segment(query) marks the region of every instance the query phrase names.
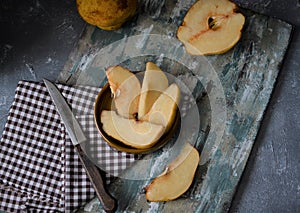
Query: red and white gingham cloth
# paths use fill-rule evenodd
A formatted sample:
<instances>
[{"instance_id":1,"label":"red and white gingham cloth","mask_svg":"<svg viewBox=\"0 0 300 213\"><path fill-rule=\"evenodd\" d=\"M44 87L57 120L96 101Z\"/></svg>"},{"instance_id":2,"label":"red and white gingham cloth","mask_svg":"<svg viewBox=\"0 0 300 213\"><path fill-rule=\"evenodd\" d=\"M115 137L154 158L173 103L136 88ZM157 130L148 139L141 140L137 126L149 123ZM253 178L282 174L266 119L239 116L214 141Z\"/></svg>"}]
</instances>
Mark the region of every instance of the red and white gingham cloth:
<instances>
[{"instance_id":1,"label":"red and white gingham cloth","mask_svg":"<svg viewBox=\"0 0 300 213\"><path fill-rule=\"evenodd\" d=\"M0 143L0 210L11 212L46 211L49 212L68 212L78 208L95 196L92 186L83 168L68 136L52 101L44 84L35 82L20 81L17 87L15 96L2 136ZM97 153L104 164L104 170L113 175L117 175L119 171L130 165L134 160L136 156L119 152L108 146L101 138L94 123L93 114L93 106L95 98L99 91L99 88L87 87L74 87L63 85L57 85L71 107L74 113L89 139L101 144Z\"/></svg>"}]
</instances>

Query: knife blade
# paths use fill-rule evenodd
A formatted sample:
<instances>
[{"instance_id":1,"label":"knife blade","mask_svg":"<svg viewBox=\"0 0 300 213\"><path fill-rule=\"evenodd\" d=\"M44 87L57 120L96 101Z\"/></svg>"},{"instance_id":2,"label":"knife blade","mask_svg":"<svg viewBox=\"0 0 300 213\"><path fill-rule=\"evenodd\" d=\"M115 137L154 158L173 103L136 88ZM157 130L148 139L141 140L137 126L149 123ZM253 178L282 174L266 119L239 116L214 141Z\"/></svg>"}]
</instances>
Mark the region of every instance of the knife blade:
<instances>
[{"instance_id":1,"label":"knife blade","mask_svg":"<svg viewBox=\"0 0 300 213\"><path fill-rule=\"evenodd\" d=\"M69 106L64 97L55 85L48 80L44 79L43 80L55 106L64 124L72 142L76 150L81 162L84 167L87 174L104 209L107 211L113 211L116 206L116 202L113 197L108 194L105 189L102 177L98 169L92 162L84 152L79 144L87 140L87 139L81 127Z\"/></svg>"}]
</instances>

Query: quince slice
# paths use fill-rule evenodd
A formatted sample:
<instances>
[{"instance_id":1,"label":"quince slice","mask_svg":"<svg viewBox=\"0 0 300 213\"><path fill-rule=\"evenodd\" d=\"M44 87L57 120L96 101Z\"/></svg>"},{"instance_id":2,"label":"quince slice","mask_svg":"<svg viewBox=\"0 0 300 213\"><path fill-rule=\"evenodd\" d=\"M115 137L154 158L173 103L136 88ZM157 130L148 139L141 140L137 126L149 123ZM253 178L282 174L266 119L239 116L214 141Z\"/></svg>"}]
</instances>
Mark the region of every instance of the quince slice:
<instances>
[{"instance_id":1,"label":"quince slice","mask_svg":"<svg viewBox=\"0 0 300 213\"><path fill-rule=\"evenodd\" d=\"M140 120L152 122L151 123L163 125L166 129L166 131L168 131L172 125L174 121L176 115L177 107L178 104L180 99L180 90L177 84L173 83L162 93L154 103L152 107L148 113L143 117Z\"/></svg>"},{"instance_id":2,"label":"quince slice","mask_svg":"<svg viewBox=\"0 0 300 213\"><path fill-rule=\"evenodd\" d=\"M202 55L221 54L226 52L234 46L239 40L241 36L241 32L246 18L240 13L236 13L237 7L234 3L228 0L199 0L190 8L185 17L182 24L178 29L177 34L178 39L185 45L187 52L193 55Z\"/></svg>"},{"instance_id":3,"label":"quince slice","mask_svg":"<svg viewBox=\"0 0 300 213\"><path fill-rule=\"evenodd\" d=\"M147 62L146 67L146 69L143 80L142 85L140 98L138 112L138 118L142 117L149 111L153 104L162 92L168 87L168 80L165 74L164 73L158 66L151 62Z\"/></svg>"},{"instance_id":4,"label":"quince slice","mask_svg":"<svg viewBox=\"0 0 300 213\"><path fill-rule=\"evenodd\" d=\"M107 76L111 91L114 95L113 100L116 108L119 115L129 118L133 118L138 111L139 97L141 89L141 86L139 81L135 75L127 69L123 67L119 66L114 66L109 68L106 72L106 76Z\"/></svg>"},{"instance_id":5,"label":"quince slice","mask_svg":"<svg viewBox=\"0 0 300 213\"><path fill-rule=\"evenodd\" d=\"M117 115L115 111L111 111L103 110L101 113L101 121L103 129L107 134L125 144L132 147L141 149L148 148L154 145L163 134L165 129L162 125L158 125L154 124L144 121L138 121L134 119L128 119Z\"/></svg>"},{"instance_id":6,"label":"quince slice","mask_svg":"<svg viewBox=\"0 0 300 213\"><path fill-rule=\"evenodd\" d=\"M145 189L146 193L146 200L153 202L157 202L173 200L177 198L187 191L192 183L200 159L198 151L192 146L188 143L186 143L183 149L177 158L169 164L164 172L153 180Z\"/></svg>"}]
</instances>

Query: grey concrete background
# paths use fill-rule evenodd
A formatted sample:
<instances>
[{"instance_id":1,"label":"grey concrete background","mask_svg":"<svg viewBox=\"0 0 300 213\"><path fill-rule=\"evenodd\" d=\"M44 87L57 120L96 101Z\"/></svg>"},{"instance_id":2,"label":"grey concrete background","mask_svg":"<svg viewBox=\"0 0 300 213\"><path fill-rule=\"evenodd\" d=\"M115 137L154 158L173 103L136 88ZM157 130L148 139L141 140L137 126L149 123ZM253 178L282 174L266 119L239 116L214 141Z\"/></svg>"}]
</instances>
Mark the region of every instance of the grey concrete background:
<instances>
[{"instance_id":1,"label":"grey concrete background","mask_svg":"<svg viewBox=\"0 0 300 213\"><path fill-rule=\"evenodd\" d=\"M246 168L235 195L230 212L300 212L300 108L300 0L235 0L240 6L287 21L295 26L294 34L269 105ZM0 0L0 130L0 137L6 120L9 108L13 99L15 89L19 80L31 80L38 81L44 78L55 80L62 69L71 51L78 40L85 25L77 13L75 1L43 0L29 0L25 1L9 0Z\"/></svg>"}]
</instances>

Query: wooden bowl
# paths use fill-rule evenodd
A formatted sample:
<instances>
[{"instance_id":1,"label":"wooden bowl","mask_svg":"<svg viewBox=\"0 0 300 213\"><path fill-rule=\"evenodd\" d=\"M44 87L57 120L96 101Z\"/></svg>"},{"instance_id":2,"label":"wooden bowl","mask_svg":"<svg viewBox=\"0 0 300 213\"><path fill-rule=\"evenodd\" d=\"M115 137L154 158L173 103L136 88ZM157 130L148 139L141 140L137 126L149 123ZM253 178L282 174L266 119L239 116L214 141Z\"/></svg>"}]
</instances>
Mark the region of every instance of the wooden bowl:
<instances>
[{"instance_id":1,"label":"wooden bowl","mask_svg":"<svg viewBox=\"0 0 300 213\"><path fill-rule=\"evenodd\" d=\"M178 124L180 120L180 113L178 109L177 110L176 116L174 120L174 123L168 132L164 133L160 139L151 147L143 149L139 149L126 145L120 141L110 136L103 130L101 120L101 114L102 110L115 110L112 103L113 99L112 98L112 94L108 82L102 89L99 93L96 99L94 107L94 119L98 130L106 142L112 147L120 151L130 153L139 154L143 154L152 152L157 150L164 146L171 138L174 134L176 130Z\"/></svg>"}]
</instances>

